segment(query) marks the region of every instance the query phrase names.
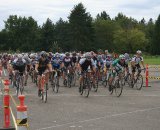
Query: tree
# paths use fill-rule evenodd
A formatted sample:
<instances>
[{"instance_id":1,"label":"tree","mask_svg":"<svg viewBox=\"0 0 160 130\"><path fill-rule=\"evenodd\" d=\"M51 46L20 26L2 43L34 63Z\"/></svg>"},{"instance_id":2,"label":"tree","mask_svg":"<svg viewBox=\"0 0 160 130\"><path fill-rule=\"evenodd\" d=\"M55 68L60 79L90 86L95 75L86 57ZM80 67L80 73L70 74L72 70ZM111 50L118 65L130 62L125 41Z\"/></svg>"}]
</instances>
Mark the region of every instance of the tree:
<instances>
[{"instance_id":1,"label":"tree","mask_svg":"<svg viewBox=\"0 0 160 130\"><path fill-rule=\"evenodd\" d=\"M50 49L52 45L52 42L53 44L55 40L54 33L55 35L54 30L54 25L50 19L48 18L44 24L43 25L41 31L41 42L40 47L41 45L41 51L42 49L46 51L50 51Z\"/></svg>"},{"instance_id":2,"label":"tree","mask_svg":"<svg viewBox=\"0 0 160 130\"><path fill-rule=\"evenodd\" d=\"M97 19L107 20L111 20L110 16L105 12L107 11L104 11L99 14L97 14L96 19L99 20Z\"/></svg>"},{"instance_id":3,"label":"tree","mask_svg":"<svg viewBox=\"0 0 160 130\"><path fill-rule=\"evenodd\" d=\"M84 7L82 3L77 4L79 5L74 6L74 8L71 12L69 17L67 18L69 18L70 34L69 33L70 37L70 41L72 48L72 50L90 50L92 49L92 45L94 36L94 32L92 24L92 19L89 13L87 13L85 8Z\"/></svg>"},{"instance_id":4,"label":"tree","mask_svg":"<svg viewBox=\"0 0 160 130\"><path fill-rule=\"evenodd\" d=\"M138 23L137 20L133 19L134 18L129 18L123 14L122 13L118 13L118 14L115 18L115 20L118 24L119 22L119 24L123 29L128 30L132 29L136 27Z\"/></svg>"},{"instance_id":5,"label":"tree","mask_svg":"<svg viewBox=\"0 0 160 130\"><path fill-rule=\"evenodd\" d=\"M159 15L157 20L155 24L154 33L154 39L152 45L152 53L157 55L160 54L160 15Z\"/></svg>"},{"instance_id":6,"label":"tree","mask_svg":"<svg viewBox=\"0 0 160 130\"><path fill-rule=\"evenodd\" d=\"M37 36L37 32L38 26L36 21L31 17L25 18L27 17L17 17L17 15L10 15L6 22L5 23L5 30L8 36L8 41L7 43L8 49L11 48L15 51L18 49L22 51L28 51L32 49L34 49L34 47L36 43Z\"/></svg>"},{"instance_id":7,"label":"tree","mask_svg":"<svg viewBox=\"0 0 160 130\"><path fill-rule=\"evenodd\" d=\"M94 44L95 49L98 48L112 50L114 49L113 40L114 37L113 36L114 32L119 29L120 29L120 26L113 21L109 20L111 21L100 19L98 20L96 20L93 25L94 25L95 31L95 46Z\"/></svg>"},{"instance_id":8,"label":"tree","mask_svg":"<svg viewBox=\"0 0 160 130\"><path fill-rule=\"evenodd\" d=\"M56 22L55 27L55 40L60 48L64 50L65 51L69 51L71 47L71 46L69 42L69 23L65 21L64 22L62 18L60 18L59 21Z\"/></svg>"},{"instance_id":9,"label":"tree","mask_svg":"<svg viewBox=\"0 0 160 130\"><path fill-rule=\"evenodd\" d=\"M121 29L122 30L118 30L114 35L114 40L115 48L118 52L123 53L127 52L130 53L135 53L137 49L138 51L139 49L143 51L145 51L145 47L147 46L148 41L145 37L145 34L141 31L137 29L133 29L128 31Z\"/></svg>"},{"instance_id":10,"label":"tree","mask_svg":"<svg viewBox=\"0 0 160 130\"><path fill-rule=\"evenodd\" d=\"M147 52L153 52L151 51L152 49L152 45L154 37L153 38L154 32L154 28L155 26L151 17L148 22L148 24L147 22L145 29L146 27L145 31L146 37L148 40L148 46L146 48Z\"/></svg>"}]
</instances>

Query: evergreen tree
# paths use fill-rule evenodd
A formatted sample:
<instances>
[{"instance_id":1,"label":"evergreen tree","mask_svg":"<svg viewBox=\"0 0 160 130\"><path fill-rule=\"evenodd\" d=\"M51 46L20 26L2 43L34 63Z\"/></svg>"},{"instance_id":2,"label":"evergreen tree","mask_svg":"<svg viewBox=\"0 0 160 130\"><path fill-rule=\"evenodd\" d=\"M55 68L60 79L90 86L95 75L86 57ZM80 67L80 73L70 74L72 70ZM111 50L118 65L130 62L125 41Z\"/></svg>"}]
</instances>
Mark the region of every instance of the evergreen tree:
<instances>
[{"instance_id":1,"label":"evergreen tree","mask_svg":"<svg viewBox=\"0 0 160 130\"><path fill-rule=\"evenodd\" d=\"M160 15L159 15L157 20L155 24L154 33L154 37L152 45L152 53L157 55L160 54Z\"/></svg>"},{"instance_id":2,"label":"evergreen tree","mask_svg":"<svg viewBox=\"0 0 160 130\"><path fill-rule=\"evenodd\" d=\"M72 50L90 50L92 49L92 45L94 36L94 32L92 24L92 19L89 13L87 13L85 8L84 7L82 3L77 4L79 5L74 6L74 8L71 12L69 17L67 18L69 18L70 34L70 41L72 48Z\"/></svg>"},{"instance_id":3,"label":"evergreen tree","mask_svg":"<svg viewBox=\"0 0 160 130\"><path fill-rule=\"evenodd\" d=\"M56 42L55 41L54 32L54 25L50 19L48 18L44 24L43 24L41 32L41 40L42 38L40 46L42 47L39 49L43 50L42 49L46 51L50 51L50 49L52 45L52 43Z\"/></svg>"}]
</instances>

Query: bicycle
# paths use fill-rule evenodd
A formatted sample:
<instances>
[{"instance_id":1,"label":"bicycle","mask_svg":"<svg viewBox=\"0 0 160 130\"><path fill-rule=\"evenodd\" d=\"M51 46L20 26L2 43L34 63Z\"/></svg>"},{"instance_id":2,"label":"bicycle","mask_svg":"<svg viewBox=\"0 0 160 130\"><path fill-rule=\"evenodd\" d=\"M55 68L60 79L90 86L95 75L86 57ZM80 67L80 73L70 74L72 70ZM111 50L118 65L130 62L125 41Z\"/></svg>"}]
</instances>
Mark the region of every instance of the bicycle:
<instances>
[{"instance_id":1,"label":"bicycle","mask_svg":"<svg viewBox=\"0 0 160 130\"><path fill-rule=\"evenodd\" d=\"M93 89L94 92L97 92L98 91L99 83L99 79L97 74L94 74L94 76L91 72L92 76L91 75L92 80L90 81L91 85L91 91ZM93 81L94 79L94 83Z\"/></svg>"},{"instance_id":2,"label":"bicycle","mask_svg":"<svg viewBox=\"0 0 160 130\"><path fill-rule=\"evenodd\" d=\"M107 87L109 81L109 77L110 73L111 70L107 70L106 74L103 76L102 85L105 87Z\"/></svg>"},{"instance_id":3,"label":"bicycle","mask_svg":"<svg viewBox=\"0 0 160 130\"><path fill-rule=\"evenodd\" d=\"M17 98L19 94L19 91L22 96L24 89L24 77L23 72L18 72L18 70L15 74L15 80L16 92Z\"/></svg>"},{"instance_id":4,"label":"bicycle","mask_svg":"<svg viewBox=\"0 0 160 130\"><path fill-rule=\"evenodd\" d=\"M71 68L67 68L67 79L64 80L64 85L69 87L70 89L72 85L74 85L76 84L73 84L74 78L75 78L74 75L73 70Z\"/></svg>"},{"instance_id":5,"label":"bicycle","mask_svg":"<svg viewBox=\"0 0 160 130\"><path fill-rule=\"evenodd\" d=\"M45 74L42 74L40 81L40 83L42 90L40 94L41 95L39 95L39 91L38 93L38 97L39 96L40 96L40 97L45 104L47 101L47 94L48 86L46 82L45 83L45 78L46 78Z\"/></svg>"},{"instance_id":6,"label":"bicycle","mask_svg":"<svg viewBox=\"0 0 160 130\"><path fill-rule=\"evenodd\" d=\"M85 71L83 73L83 81L81 85L80 83L80 95L85 95L83 96L88 97L91 89L91 80L89 76L87 76L91 74L89 73L91 72Z\"/></svg>"},{"instance_id":7,"label":"bicycle","mask_svg":"<svg viewBox=\"0 0 160 130\"><path fill-rule=\"evenodd\" d=\"M111 89L110 94L113 94L113 91L115 91L116 96L119 97L121 96L124 84L124 81L123 72L119 72L112 82L112 91Z\"/></svg>"},{"instance_id":8,"label":"bicycle","mask_svg":"<svg viewBox=\"0 0 160 130\"><path fill-rule=\"evenodd\" d=\"M52 72L51 80L52 78L51 83L51 84L53 92L58 93L59 89L59 78L60 70L56 70Z\"/></svg>"},{"instance_id":9,"label":"bicycle","mask_svg":"<svg viewBox=\"0 0 160 130\"><path fill-rule=\"evenodd\" d=\"M132 88L136 85L137 90L141 90L141 89L143 85L143 76L141 75L141 71L144 70L144 74L146 69L138 69L137 68L138 72L136 76L136 79L135 76L132 80L131 78L131 86Z\"/></svg>"},{"instance_id":10,"label":"bicycle","mask_svg":"<svg viewBox=\"0 0 160 130\"><path fill-rule=\"evenodd\" d=\"M126 82L130 88L131 86L131 74L129 73L127 73L124 78L125 80L125 84L126 86Z\"/></svg>"}]
</instances>

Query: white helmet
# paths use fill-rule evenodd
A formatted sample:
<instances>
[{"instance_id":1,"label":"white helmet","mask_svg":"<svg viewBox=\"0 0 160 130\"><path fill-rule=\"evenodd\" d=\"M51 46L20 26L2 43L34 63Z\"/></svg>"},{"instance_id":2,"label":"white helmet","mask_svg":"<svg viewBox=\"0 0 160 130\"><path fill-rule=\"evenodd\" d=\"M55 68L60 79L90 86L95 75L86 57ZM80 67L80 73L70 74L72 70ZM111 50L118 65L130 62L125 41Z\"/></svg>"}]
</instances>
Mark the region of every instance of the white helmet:
<instances>
[{"instance_id":1,"label":"white helmet","mask_svg":"<svg viewBox=\"0 0 160 130\"><path fill-rule=\"evenodd\" d=\"M138 54L142 54L141 50L137 50L136 54L137 53Z\"/></svg>"},{"instance_id":2,"label":"white helmet","mask_svg":"<svg viewBox=\"0 0 160 130\"><path fill-rule=\"evenodd\" d=\"M22 54L18 54L17 58L18 56L18 59L22 59L23 55Z\"/></svg>"}]
</instances>

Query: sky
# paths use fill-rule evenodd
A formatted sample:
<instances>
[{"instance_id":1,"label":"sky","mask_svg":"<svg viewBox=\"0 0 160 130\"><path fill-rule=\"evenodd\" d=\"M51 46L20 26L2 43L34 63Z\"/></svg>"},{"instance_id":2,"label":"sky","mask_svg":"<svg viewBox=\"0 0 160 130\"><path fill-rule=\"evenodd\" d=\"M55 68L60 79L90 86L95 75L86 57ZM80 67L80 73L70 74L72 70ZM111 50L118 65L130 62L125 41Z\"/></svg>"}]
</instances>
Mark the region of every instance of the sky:
<instances>
[{"instance_id":1,"label":"sky","mask_svg":"<svg viewBox=\"0 0 160 130\"><path fill-rule=\"evenodd\" d=\"M68 20L67 16L68 17L70 13L74 6L81 2L89 13L90 13L93 18L95 18L97 14L103 11L105 11L109 14L111 18L113 18L120 12L124 14L129 17L131 16L132 17L138 20L140 20L144 17L146 21L150 19L152 17L155 21L160 13L160 0L0 0L0 30L4 28L4 21L6 21L9 16L10 15L27 16L25 17L31 16L37 21L39 25L41 25L45 22L47 18L50 18L54 23L59 20L60 16L64 20Z\"/></svg>"}]
</instances>

